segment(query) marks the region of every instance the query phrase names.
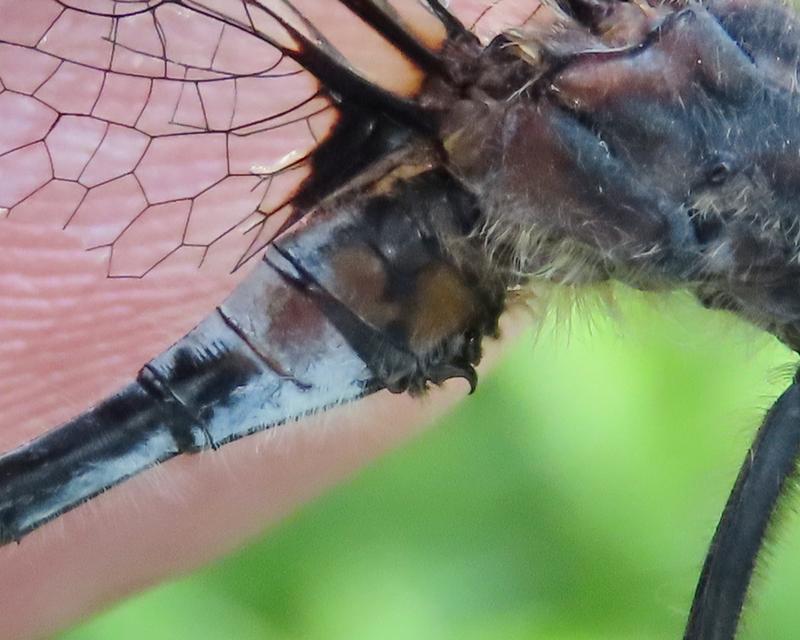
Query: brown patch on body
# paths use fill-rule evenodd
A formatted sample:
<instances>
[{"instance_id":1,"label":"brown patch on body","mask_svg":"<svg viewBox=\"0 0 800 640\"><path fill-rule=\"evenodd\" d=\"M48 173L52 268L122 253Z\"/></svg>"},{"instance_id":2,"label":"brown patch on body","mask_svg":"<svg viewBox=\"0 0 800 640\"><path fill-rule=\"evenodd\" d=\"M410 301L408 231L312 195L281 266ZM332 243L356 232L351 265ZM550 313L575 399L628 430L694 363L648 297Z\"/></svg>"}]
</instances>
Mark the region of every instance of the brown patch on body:
<instances>
[{"instance_id":1,"label":"brown patch on body","mask_svg":"<svg viewBox=\"0 0 800 640\"><path fill-rule=\"evenodd\" d=\"M418 274L416 290L407 323L409 344L415 352L426 352L446 339L465 330L476 315L476 302L474 296L453 266L440 262L429 266Z\"/></svg>"},{"instance_id":2,"label":"brown patch on body","mask_svg":"<svg viewBox=\"0 0 800 640\"><path fill-rule=\"evenodd\" d=\"M368 247L351 245L338 250L331 258L331 263L335 277L335 286L333 292L339 300L347 305L361 318L374 327L381 328L398 319L401 314L400 301L388 299L386 294L388 279L384 262Z\"/></svg>"},{"instance_id":3,"label":"brown patch on body","mask_svg":"<svg viewBox=\"0 0 800 640\"><path fill-rule=\"evenodd\" d=\"M376 329L384 329L393 324L402 329L411 351L424 354L449 337L463 332L474 318L477 308L475 297L454 267L441 261L429 264L416 274L412 289L391 298L385 265L369 247L351 246L339 249L331 259L334 275L331 292L363 320Z\"/></svg>"},{"instance_id":4,"label":"brown patch on body","mask_svg":"<svg viewBox=\"0 0 800 640\"><path fill-rule=\"evenodd\" d=\"M376 180L369 191L373 194L377 196L389 194L393 191L398 181L405 181L430 170L433 166L433 162L427 162L423 164L402 164L396 167L382 177Z\"/></svg>"}]
</instances>

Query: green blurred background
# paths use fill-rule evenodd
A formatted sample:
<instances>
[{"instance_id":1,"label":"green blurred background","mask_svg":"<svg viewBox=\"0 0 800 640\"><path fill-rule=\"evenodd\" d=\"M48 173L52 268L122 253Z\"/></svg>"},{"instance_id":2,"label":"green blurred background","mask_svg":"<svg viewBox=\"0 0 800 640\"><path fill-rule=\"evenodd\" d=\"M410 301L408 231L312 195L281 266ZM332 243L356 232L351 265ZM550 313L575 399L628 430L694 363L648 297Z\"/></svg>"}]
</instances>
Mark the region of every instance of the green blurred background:
<instances>
[{"instance_id":1,"label":"green blurred background","mask_svg":"<svg viewBox=\"0 0 800 640\"><path fill-rule=\"evenodd\" d=\"M680 294L653 302L623 291L615 320L598 311L549 318L537 339L528 333L471 397L438 426L312 504L245 550L189 577L147 592L61 636L61 640L149 638L353 640L673 638L679 637L704 551L739 465L762 414L791 377L791 354L773 341L719 313L704 311ZM800 638L800 518L786 518L769 550L768 571L762 571L742 639Z\"/></svg>"}]
</instances>

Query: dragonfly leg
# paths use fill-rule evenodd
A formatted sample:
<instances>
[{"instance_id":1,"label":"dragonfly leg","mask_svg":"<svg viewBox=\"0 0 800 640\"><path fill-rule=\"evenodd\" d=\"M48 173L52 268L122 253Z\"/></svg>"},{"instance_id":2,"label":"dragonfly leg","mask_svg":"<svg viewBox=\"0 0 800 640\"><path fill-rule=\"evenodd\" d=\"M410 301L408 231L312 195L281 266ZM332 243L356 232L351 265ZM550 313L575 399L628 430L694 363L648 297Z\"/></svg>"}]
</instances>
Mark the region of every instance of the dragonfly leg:
<instances>
[{"instance_id":1,"label":"dragonfly leg","mask_svg":"<svg viewBox=\"0 0 800 640\"><path fill-rule=\"evenodd\" d=\"M800 371L792 383L769 410L753 444L747 454L713 537L695 593L683 640L730 640L734 638L756 561L778 502L790 483L800 454Z\"/></svg>"}]
</instances>

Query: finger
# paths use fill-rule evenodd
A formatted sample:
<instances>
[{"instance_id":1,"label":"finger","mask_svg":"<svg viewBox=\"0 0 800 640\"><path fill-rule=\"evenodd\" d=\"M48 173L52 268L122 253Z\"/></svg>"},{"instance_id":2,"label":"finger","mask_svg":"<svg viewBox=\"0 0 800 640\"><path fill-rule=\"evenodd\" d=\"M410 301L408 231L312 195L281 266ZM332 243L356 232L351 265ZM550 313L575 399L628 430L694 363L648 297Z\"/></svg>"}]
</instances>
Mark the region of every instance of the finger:
<instances>
[{"instance_id":1,"label":"finger","mask_svg":"<svg viewBox=\"0 0 800 640\"><path fill-rule=\"evenodd\" d=\"M411 436L467 393L466 384L452 381L423 400L383 393L316 417L247 438L212 452L174 459L127 482L27 536L20 545L0 547L0 637L38 637L54 631L123 596L172 575L184 573L232 549L324 489ZM523 326L523 315L504 321L507 341ZM495 346L490 350L489 361L498 354Z\"/></svg>"}]
</instances>

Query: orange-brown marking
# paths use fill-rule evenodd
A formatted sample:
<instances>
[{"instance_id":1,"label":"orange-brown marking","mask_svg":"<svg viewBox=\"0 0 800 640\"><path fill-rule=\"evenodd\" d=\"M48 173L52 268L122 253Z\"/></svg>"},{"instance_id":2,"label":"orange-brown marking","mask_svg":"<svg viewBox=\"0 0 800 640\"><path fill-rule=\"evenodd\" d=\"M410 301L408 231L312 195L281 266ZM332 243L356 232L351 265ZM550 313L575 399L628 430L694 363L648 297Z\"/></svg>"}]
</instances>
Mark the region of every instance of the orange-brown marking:
<instances>
[{"instance_id":1,"label":"orange-brown marking","mask_svg":"<svg viewBox=\"0 0 800 640\"><path fill-rule=\"evenodd\" d=\"M374 252L366 247L348 246L338 250L331 260L336 280L332 293L360 317L374 327L382 328L398 318L401 313L400 302L386 299L387 276L384 264Z\"/></svg>"},{"instance_id":2,"label":"orange-brown marking","mask_svg":"<svg viewBox=\"0 0 800 640\"><path fill-rule=\"evenodd\" d=\"M447 338L464 331L475 314L476 308L474 296L464 283L455 268L448 264L441 262L431 265L419 273L417 281L417 288L407 321L409 343L413 350L419 353L428 351Z\"/></svg>"}]
</instances>

